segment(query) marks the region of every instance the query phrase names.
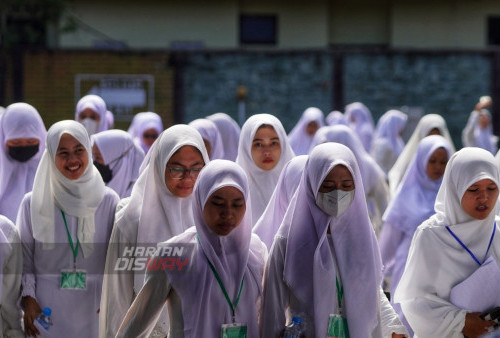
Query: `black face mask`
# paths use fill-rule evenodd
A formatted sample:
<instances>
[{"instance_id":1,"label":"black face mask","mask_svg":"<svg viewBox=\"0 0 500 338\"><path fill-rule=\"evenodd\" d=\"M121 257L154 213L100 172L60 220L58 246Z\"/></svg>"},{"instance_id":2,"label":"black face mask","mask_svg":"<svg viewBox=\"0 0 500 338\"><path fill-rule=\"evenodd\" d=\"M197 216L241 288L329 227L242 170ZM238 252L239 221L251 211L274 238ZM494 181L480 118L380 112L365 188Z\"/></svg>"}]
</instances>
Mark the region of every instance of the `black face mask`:
<instances>
[{"instance_id":1,"label":"black face mask","mask_svg":"<svg viewBox=\"0 0 500 338\"><path fill-rule=\"evenodd\" d=\"M39 144L35 145L25 146L9 146L8 149L8 153L10 157L17 161L21 162L25 162L27 161L37 154L39 150Z\"/></svg>"},{"instance_id":2,"label":"black face mask","mask_svg":"<svg viewBox=\"0 0 500 338\"><path fill-rule=\"evenodd\" d=\"M105 165L101 164L96 161L94 161L94 164L100 173L102 177L104 182L107 183L112 180L112 171L109 166L110 165Z\"/></svg>"}]
</instances>

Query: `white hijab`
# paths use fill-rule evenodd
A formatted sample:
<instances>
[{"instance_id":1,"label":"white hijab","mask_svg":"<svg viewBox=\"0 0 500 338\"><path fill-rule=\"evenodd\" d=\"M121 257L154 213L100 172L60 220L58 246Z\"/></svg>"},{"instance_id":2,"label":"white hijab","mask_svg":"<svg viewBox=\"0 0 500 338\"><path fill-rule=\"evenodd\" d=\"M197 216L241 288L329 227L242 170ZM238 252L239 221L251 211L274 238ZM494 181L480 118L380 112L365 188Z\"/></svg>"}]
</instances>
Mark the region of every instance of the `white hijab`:
<instances>
[{"instance_id":1,"label":"white hijab","mask_svg":"<svg viewBox=\"0 0 500 338\"><path fill-rule=\"evenodd\" d=\"M309 123L314 121L317 123L318 127L322 127L324 124L323 120L324 116L323 112L319 109L315 107L308 107L303 113L300 119L295 126L291 131L288 136L290 144L292 148L296 155L302 155L307 154L314 135L308 135L306 131L306 127Z\"/></svg>"},{"instance_id":2,"label":"white hijab","mask_svg":"<svg viewBox=\"0 0 500 338\"><path fill-rule=\"evenodd\" d=\"M441 186L436 197L435 208L436 213L418 227L413 239L404 273L395 294L395 301L400 303L420 297L425 297L432 300L450 305L449 296L451 289L471 275L479 266L447 230L445 226L449 226L455 234L474 254L481 263L486 260L485 254L487 250L492 233L498 208L494 208L486 219L482 220L474 219L464 211L461 205L461 200L468 187L482 179L490 179L499 187L499 172L492 154L484 149L469 147L460 150L453 155L447 165ZM500 238L497 224L496 234L492 243L489 253L500 267Z\"/></svg>"},{"instance_id":3,"label":"white hijab","mask_svg":"<svg viewBox=\"0 0 500 338\"><path fill-rule=\"evenodd\" d=\"M145 155L141 148L134 144L132 137L125 131L116 129L112 129L95 134L91 136L92 144L96 144L103 158L105 165L109 165L112 172L112 178L106 185L116 191L121 198L128 197L127 192L130 192L130 188L135 182L139 175L139 169Z\"/></svg>"},{"instance_id":4,"label":"white hijab","mask_svg":"<svg viewBox=\"0 0 500 338\"><path fill-rule=\"evenodd\" d=\"M290 146L286 133L280 121L272 115L268 114L257 114L248 118L242 128L239 142L238 155L236 162L246 171L250 185L250 195L252 202L252 220L257 221L264 211L270 199L279 178L279 176L285 164L295 156L293 151ZM252 142L257 130L263 125L268 125L272 126L280 139L281 149L281 155L279 161L273 169L267 171L260 168L254 162L251 154Z\"/></svg>"},{"instance_id":5,"label":"white hijab","mask_svg":"<svg viewBox=\"0 0 500 338\"><path fill-rule=\"evenodd\" d=\"M284 280L299 300L308 306L304 310L314 319L316 336L322 338L327 331L328 317L333 311L336 298L335 284L336 272L335 265L327 237L327 230L330 229L341 281L344 289L344 301L350 336L355 337L380 337L382 332L375 332L379 322L380 311L379 304L379 290L382 279L382 264L377 242L368 214L360 171L353 153L346 146L336 143L327 143L316 146L310 154L298 188L286 213L278 234L288 238L285 255ZM353 176L355 184L354 200L345 212L338 218L332 217L322 211L316 204L316 196L323 181L330 171L337 165L344 165Z\"/></svg>"},{"instance_id":6,"label":"white hijab","mask_svg":"<svg viewBox=\"0 0 500 338\"><path fill-rule=\"evenodd\" d=\"M240 128L236 121L227 114L223 113L216 113L206 117L208 119L214 122L219 130L222 139L224 151L224 159L235 161L238 153L238 145L240 133Z\"/></svg>"},{"instance_id":7,"label":"white hijab","mask_svg":"<svg viewBox=\"0 0 500 338\"><path fill-rule=\"evenodd\" d=\"M200 337L213 336L214 332L220 333L221 323L231 323L231 311L209 266L207 259L211 262L218 274L231 300L235 300L244 277L243 287L240 300L235 310L236 322L247 322L249 337L257 336L258 297L262 296L262 280L265 252L263 245L256 236L252 236L251 203L249 196L249 187L245 172L235 162L224 160L215 160L207 164L200 174L195 185L193 204L194 222L195 226L181 235L174 238L166 244L192 242L196 231L199 241L195 239L195 245L194 256L188 266L189 270L184 272L166 271L169 280L182 302L182 314L185 330L189 330L189 337ZM226 236L220 236L214 233L207 225L203 216L203 210L210 196L219 189L228 186L234 187L242 192L246 202L246 211L239 225Z\"/></svg>"},{"instance_id":8,"label":"white hijab","mask_svg":"<svg viewBox=\"0 0 500 338\"><path fill-rule=\"evenodd\" d=\"M456 151L445 121L440 115L434 114L429 114L423 116L419 121L412 135L407 142L397 161L388 173L389 185L391 195L395 194L396 190L404 175L409 164L415 155L418 144L421 139L428 135L431 130L435 128L439 129L441 135L447 139L451 146L451 153Z\"/></svg>"},{"instance_id":9,"label":"white hijab","mask_svg":"<svg viewBox=\"0 0 500 338\"><path fill-rule=\"evenodd\" d=\"M24 194L32 190L34 177L45 146L46 130L43 122L37 110L32 106L26 103L15 103L8 106L0 118L0 213L5 215L14 222L15 220L19 206L24 196ZM24 163L13 159L8 154L6 143L9 140L18 138L35 138L39 140L39 151L30 159ZM7 190L8 186L15 180L15 189Z\"/></svg>"},{"instance_id":10,"label":"white hijab","mask_svg":"<svg viewBox=\"0 0 500 338\"><path fill-rule=\"evenodd\" d=\"M329 142L336 142L345 145L352 151L355 156L362 175L363 184L365 193L368 194L381 180L385 180L385 175L382 169L366 151L354 131L348 127L343 125L336 125L334 126L327 126L318 131L312 143L311 152L317 144Z\"/></svg>"},{"instance_id":11,"label":"white hijab","mask_svg":"<svg viewBox=\"0 0 500 338\"><path fill-rule=\"evenodd\" d=\"M295 157L286 164L281 173L278 182L270 200L264 212L253 228L253 232L258 235L260 239L264 242L269 250L270 250L276 234L285 214L289 204L300 182L308 156L309 155L300 155Z\"/></svg>"},{"instance_id":12,"label":"white hijab","mask_svg":"<svg viewBox=\"0 0 500 338\"><path fill-rule=\"evenodd\" d=\"M434 214L434 205L437 193L441 184L442 178L433 181L427 174L426 170L429 159L437 149L442 148L446 150L449 159L452 154L449 142L443 137L439 135L431 135L423 138L419 143L416 154L399 186L397 193L391 201L383 216L383 221L386 222L412 236L417 226Z\"/></svg>"},{"instance_id":13,"label":"white hijab","mask_svg":"<svg viewBox=\"0 0 500 338\"><path fill-rule=\"evenodd\" d=\"M104 196L105 186L100 174L92 162L92 153L88 133L82 124L71 120L59 121L51 126L47 133L46 148L41 159L35 176L30 206L33 237L38 241L43 243L45 248L49 249L53 247L55 235L54 218L63 216L53 214L56 206L67 214L78 218L78 227L77 234L84 256L88 255L92 250L93 237L95 232L95 212ZM55 166L55 157L62 134L68 134L72 136L82 144L87 152L89 161L85 170L81 177L75 180L71 180L65 177Z\"/></svg>"},{"instance_id":14,"label":"white hijab","mask_svg":"<svg viewBox=\"0 0 500 338\"><path fill-rule=\"evenodd\" d=\"M150 146L149 148L143 141L142 136L145 131L149 129L154 129L159 135L163 130L163 125L161 117L157 114L153 112L142 112L136 114L133 119L128 131L132 136L135 143L141 147L146 154L149 150Z\"/></svg>"},{"instance_id":15,"label":"white hijab","mask_svg":"<svg viewBox=\"0 0 500 338\"><path fill-rule=\"evenodd\" d=\"M402 151L405 144L400 134L406 124L408 118L406 114L398 110L389 110L381 116L378 122L375 135L374 146L376 142L385 142L398 156Z\"/></svg>"},{"instance_id":16,"label":"white hijab","mask_svg":"<svg viewBox=\"0 0 500 338\"><path fill-rule=\"evenodd\" d=\"M369 152L371 149L372 140L375 128L373 119L370 111L363 103L359 102L355 102L346 106L345 111L345 118L350 126L355 132L359 138L366 151Z\"/></svg>"},{"instance_id":17,"label":"white hijab","mask_svg":"<svg viewBox=\"0 0 500 338\"><path fill-rule=\"evenodd\" d=\"M348 123L343 113L339 111L332 111L325 117L326 124L331 126L339 124L348 125Z\"/></svg>"},{"instance_id":18,"label":"white hijab","mask_svg":"<svg viewBox=\"0 0 500 338\"><path fill-rule=\"evenodd\" d=\"M224 159L224 150L220 133L215 123L208 119L197 119L190 122L189 125L195 128L199 132L203 139L207 141L210 145L211 149L209 156L210 160L217 159Z\"/></svg>"},{"instance_id":19,"label":"white hijab","mask_svg":"<svg viewBox=\"0 0 500 338\"><path fill-rule=\"evenodd\" d=\"M138 223L137 238L137 243L145 244L155 244L169 239L174 236L179 234L194 224L191 210L192 196L181 198L173 195L167 187L165 181L166 163L182 146L192 146L199 150L205 163L209 161L203 141L199 133L192 127L180 124L169 128L162 133L151 147L149 161L140 175L133 188L130 200L123 213L123 217L118 220L116 225L125 232L129 227L119 225L123 223Z\"/></svg>"},{"instance_id":20,"label":"white hijab","mask_svg":"<svg viewBox=\"0 0 500 338\"><path fill-rule=\"evenodd\" d=\"M91 94L92 95L87 95L81 98L76 105L75 118L76 121L79 121L79 114L84 110L88 108L92 109L95 112L100 116L99 126L96 132L100 132L108 129L108 121L106 103L101 97L97 95Z\"/></svg>"}]
</instances>

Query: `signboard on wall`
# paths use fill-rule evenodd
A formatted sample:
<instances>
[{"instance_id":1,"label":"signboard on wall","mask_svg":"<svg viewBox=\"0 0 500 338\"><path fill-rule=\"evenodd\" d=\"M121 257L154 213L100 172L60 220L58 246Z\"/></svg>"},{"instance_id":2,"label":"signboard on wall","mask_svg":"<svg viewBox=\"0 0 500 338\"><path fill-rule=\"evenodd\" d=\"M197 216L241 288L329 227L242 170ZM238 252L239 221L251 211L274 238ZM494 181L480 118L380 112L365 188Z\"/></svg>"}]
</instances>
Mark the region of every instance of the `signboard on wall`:
<instances>
[{"instance_id":1,"label":"signboard on wall","mask_svg":"<svg viewBox=\"0 0 500 338\"><path fill-rule=\"evenodd\" d=\"M77 74L75 77L75 104L82 97L89 94L93 94L101 96L106 103L107 107L114 115L116 121L131 121L134 115L139 112L150 111L154 111L154 76L147 74Z\"/></svg>"}]
</instances>

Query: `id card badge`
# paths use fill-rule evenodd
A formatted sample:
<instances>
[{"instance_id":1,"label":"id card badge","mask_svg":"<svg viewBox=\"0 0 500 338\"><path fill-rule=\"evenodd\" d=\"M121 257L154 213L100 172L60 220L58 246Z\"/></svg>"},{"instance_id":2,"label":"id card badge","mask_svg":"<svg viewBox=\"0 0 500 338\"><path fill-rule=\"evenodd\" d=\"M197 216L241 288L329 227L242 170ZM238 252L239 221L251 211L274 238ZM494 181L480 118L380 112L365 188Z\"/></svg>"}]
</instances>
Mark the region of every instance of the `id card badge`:
<instances>
[{"instance_id":1,"label":"id card badge","mask_svg":"<svg viewBox=\"0 0 500 338\"><path fill-rule=\"evenodd\" d=\"M60 287L62 289L85 290L86 290L86 271L79 269L71 269L67 270L61 270Z\"/></svg>"},{"instance_id":2,"label":"id card badge","mask_svg":"<svg viewBox=\"0 0 500 338\"><path fill-rule=\"evenodd\" d=\"M247 336L247 325L243 323L233 323L231 324L223 324L221 328L221 337L224 338L246 338Z\"/></svg>"},{"instance_id":3,"label":"id card badge","mask_svg":"<svg viewBox=\"0 0 500 338\"><path fill-rule=\"evenodd\" d=\"M347 319L337 314L330 314L327 335L328 338L349 338L349 334L348 330Z\"/></svg>"}]
</instances>

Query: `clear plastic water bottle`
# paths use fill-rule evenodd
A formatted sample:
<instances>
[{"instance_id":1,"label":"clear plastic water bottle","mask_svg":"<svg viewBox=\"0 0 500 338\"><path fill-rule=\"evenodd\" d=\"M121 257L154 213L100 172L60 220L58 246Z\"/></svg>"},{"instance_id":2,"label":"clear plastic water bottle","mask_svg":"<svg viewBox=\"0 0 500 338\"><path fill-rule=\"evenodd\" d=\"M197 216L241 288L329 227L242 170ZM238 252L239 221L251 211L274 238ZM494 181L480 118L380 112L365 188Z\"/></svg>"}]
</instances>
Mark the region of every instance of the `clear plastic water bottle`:
<instances>
[{"instance_id":1,"label":"clear plastic water bottle","mask_svg":"<svg viewBox=\"0 0 500 338\"><path fill-rule=\"evenodd\" d=\"M52 325L51 318L51 308L47 307L45 307L37 318L37 320L44 329L48 331L49 330L51 325Z\"/></svg>"},{"instance_id":2,"label":"clear plastic water bottle","mask_svg":"<svg viewBox=\"0 0 500 338\"><path fill-rule=\"evenodd\" d=\"M283 333L283 338L300 338L304 334L303 329L302 319L299 317L294 317L293 316L292 321L289 325L285 326L284 335Z\"/></svg>"}]
</instances>

